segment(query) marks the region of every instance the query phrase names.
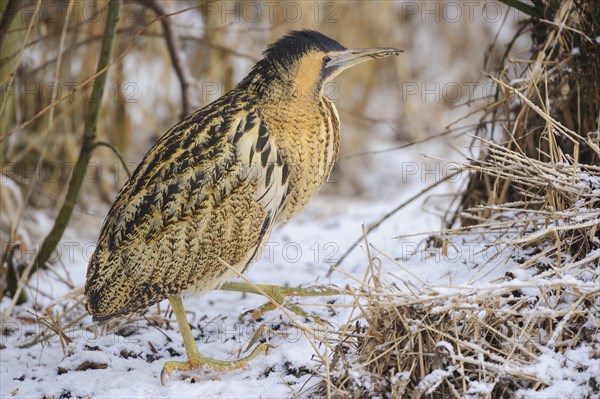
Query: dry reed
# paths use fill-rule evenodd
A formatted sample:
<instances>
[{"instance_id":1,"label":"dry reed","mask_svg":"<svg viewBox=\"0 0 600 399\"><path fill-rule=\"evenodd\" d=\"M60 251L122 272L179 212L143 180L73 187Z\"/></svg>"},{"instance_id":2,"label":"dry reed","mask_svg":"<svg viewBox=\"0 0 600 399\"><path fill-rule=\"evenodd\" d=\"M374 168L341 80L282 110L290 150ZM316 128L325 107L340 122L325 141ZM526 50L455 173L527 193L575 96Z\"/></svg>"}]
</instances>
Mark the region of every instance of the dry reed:
<instances>
[{"instance_id":1,"label":"dry reed","mask_svg":"<svg viewBox=\"0 0 600 399\"><path fill-rule=\"evenodd\" d=\"M461 285L435 285L422 281L420 286L388 277L372 267L363 289L355 293L355 309L337 343L333 359L323 372L329 375L320 386L320 392L332 397L449 398L507 398L527 396L527 392L540 391L554 383L552 377L543 372L543 364L550 356L563 359L561 366L592 377L578 382L589 395L600 390L600 380L594 374L593 364L600 362L600 320L598 311L600 304L600 75L599 27L600 7L593 1L539 2L533 3L546 5L546 18L528 21L530 30L518 33L533 35L533 51L529 60L519 60L506 56L494 73L497 92L496 100L481 109L481 127L473 137L474 147L480 148L480 156L464 163L461 170L470 172L470 181L461 196L459 209L431 245L442 247L468 236L482 243L480 250L494 246L497 259L515 266L495 280L479 280L488 265L482 260L470 281ZM569 359L569 353L582 349L590 362L579 362ZM394 256L379 253L390 259Z\"/></svg>"}]
</instances>

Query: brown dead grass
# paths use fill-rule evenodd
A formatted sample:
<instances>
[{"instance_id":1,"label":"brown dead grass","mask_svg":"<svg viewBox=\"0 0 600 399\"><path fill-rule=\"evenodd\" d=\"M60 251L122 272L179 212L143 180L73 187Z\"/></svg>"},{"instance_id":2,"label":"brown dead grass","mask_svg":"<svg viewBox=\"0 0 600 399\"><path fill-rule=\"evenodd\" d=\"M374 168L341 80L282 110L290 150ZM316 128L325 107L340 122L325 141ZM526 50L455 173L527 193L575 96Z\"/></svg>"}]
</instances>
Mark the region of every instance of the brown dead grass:
<instances>
[{"instance_id":1,"label":"brown dead grass","mask_svg":"<svg viewBox=\"0 0 600 399\"><path fill-rule=\"evenodd\" d=\"M510 272L489 284L469 284L458 286L438 286L425 283L418 287L408 283L401 289L388 281L384 283L378 271L372 269L363 290L355 294L355 310L339 339L319 392L331 397L452 398L474 397L513 398L519 389L540 390L552 382L529 367L549 353L560 355L571 349L596 346L599 340L600 266L600 45L595 40L600 34L600 6L594 1L564 1L556 8L553 20L532 21L526 34L532 35L534 47L530 60L519 60L506 56L493 74L497 87L497 99L481 109L481 126L473 140L482 155L461 165L472 176L447 230L439 232L440 247L469 235L497 249L497 256L516 262L531 278L523 281ZM586 385L596 393L600 386L598 379L591 378ZM599 360L600 354L592 349L590 357Z\"/></svg>"}]
</instances>

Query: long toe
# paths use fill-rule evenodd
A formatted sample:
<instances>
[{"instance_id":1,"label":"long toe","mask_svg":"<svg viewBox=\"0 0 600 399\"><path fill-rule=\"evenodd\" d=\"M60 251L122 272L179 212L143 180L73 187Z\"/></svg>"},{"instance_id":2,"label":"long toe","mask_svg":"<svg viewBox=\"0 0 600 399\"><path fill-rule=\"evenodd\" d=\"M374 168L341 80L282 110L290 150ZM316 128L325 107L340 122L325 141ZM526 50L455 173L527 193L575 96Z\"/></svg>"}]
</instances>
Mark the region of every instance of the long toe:
<instances>
[{"instance_id":1,"label":"long toe","mask_svg":"<svg viewBox=\"0 0 600 399\"><path fill-rule=\"evenodd\" d=\"M174 371L190 371L201 367L206 366L215 370L223 371L228 370L233 370L245 367L247 363L256 357L259 353L267 351L268 346L264 344L259 344L248 356L232 361L225 361L209 358L202 356L191 356L188 362L184 362L170 361L164 363L160 378L163 386Z\"/></svg>"},{"instance_id":2,"label":"long toe","mask_svg":"<svg viewBox=\"0 0 600 399\"><path fill-rule=\"evenodd\" d=\"M160 377L161 383L163 385L165 385L167 381L170 377L173 371L188 371L200 366L201 365L194 365L189 362L185 362L167 361L163 366Z\"/></svg>"}]
</instances>

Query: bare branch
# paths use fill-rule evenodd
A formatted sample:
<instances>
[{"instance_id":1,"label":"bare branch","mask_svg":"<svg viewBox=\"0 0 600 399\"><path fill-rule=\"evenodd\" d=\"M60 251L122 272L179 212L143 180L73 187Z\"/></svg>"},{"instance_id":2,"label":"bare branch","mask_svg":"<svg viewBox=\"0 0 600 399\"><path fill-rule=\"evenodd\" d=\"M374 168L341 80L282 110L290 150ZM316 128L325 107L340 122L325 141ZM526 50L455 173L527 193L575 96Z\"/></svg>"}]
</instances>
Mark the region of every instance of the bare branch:
<instances>
[{"instance_id":1,"label":"bare branch","mask_svg":"<svg viewBox=\"0 0 600 399\"><path fill-rule=\"evenodd\" d=\"M171 60L179 81L180 82L182 102L182 113L181 118L187 115L191 112L188 92L191 82L191 74L186 63L181 62L181 52L179 44L179 39L173 30L169 18L161 18L160 22L164 32L164 35ZM143 1L142 4L151 9L158 17L162 17L167 14L159 3L155 0Z\"/></svg>"}]
</instances>

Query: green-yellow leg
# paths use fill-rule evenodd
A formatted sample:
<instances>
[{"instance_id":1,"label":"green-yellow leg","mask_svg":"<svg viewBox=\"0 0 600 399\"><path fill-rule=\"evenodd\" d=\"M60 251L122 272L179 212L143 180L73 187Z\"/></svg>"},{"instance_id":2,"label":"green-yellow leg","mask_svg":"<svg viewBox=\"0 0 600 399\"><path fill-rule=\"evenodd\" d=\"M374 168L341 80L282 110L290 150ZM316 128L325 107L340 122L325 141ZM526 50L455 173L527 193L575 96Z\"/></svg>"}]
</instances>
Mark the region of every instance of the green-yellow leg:
<instances>
[{"instance_id":1,"label":"green-yellow leg","mask_svg":"<svg viewBox=\"0 0 600 399\"><path fill-rule=\"evenodd\" d=\"M345 293L341 290L330 286L316 286L304 288L297 287L293 288L274 285L255 285L239 282L226 282L220 288L221 290L242 292L256 294L266 296L271 300L267 303L252 311L252 316L256 319L269 311L276 309L278 304L283 306L294 313L306 319L311 318L303 309L298 306L285 301L285 298L291 296L302 296L306 297L315 296L326 296L339 295ZM318 317L314 317L315 321L324 324Z\"/></svg>"},{"instance_id":2,"label":"green-yellow leg","mask_svg":"<svg viewBox=\"0 0 600 399\"><path fill-rule=\"evenodd\" d=\"M258 345L248 356L234 361L225 361L208 358L201 355L191 331L180 296L174 296L169 298L171 305L179 326L188 358L188 362L167 361L164 365L161 374L161 382L164 385L166 378L171 375L173 371L189 371L199 367L205 365L217 370L231 370L243 367L260 353L267 350L267 346L263 344Z\"/></svg>"}]
</instances>

